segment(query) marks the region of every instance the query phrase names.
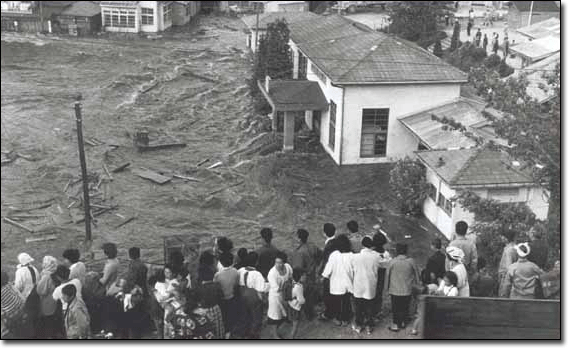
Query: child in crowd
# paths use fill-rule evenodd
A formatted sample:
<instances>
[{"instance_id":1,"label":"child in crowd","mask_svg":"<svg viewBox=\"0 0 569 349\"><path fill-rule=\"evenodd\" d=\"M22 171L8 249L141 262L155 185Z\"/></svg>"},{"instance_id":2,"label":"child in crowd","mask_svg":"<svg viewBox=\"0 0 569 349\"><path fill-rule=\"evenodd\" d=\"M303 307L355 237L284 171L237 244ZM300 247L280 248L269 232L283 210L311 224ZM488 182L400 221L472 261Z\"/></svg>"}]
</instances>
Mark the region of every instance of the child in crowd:
<instances>
[{"instance_id":1,"label":"child in crowd","mask_svg":"<svg viewBox=\"0 0 569 349\"><path fill-rule=\"evenodd\" d=\"M442 286L442 289L440 289L441 293L441 295L448 297L457 297L458 295L458 287L457 289L458 279L457 274L451 271L447 271L444 275Z\"/></svg>"},{"instance_id":2,"label":"child in crowd","mask_svg":"<svg viewBox=\"0 0 569 349\"><path fill-rule=\"evenodd\" d=\"M289 307L289 318L292 322L291 340L295 338L297 332L301 317L301 310L305 302L304 293L304 289L303 285L306 281L306 275L304 271L298 267L293 270L293 277L292 300L288 301Z\"/></svg>"}]
</instances>

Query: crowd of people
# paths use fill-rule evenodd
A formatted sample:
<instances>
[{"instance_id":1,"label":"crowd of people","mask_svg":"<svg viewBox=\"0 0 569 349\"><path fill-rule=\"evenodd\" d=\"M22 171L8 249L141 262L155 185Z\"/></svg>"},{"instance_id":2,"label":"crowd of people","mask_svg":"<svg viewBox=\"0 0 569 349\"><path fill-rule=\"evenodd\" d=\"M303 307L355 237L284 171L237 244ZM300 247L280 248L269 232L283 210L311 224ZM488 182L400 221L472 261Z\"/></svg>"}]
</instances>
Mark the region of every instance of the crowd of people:
<instances>
[{"instance_id":1,"label":"crowd of people","mask_svg":"<svg viewBox=\"0 0 569 349\"><path fill-rule=\"evenodd\" d=\"M498 280L490 275L483 259L479 258L475 234L467 234L468 224L459 221L455 228L456 237L445 247L439 238L432 242L433 253L422 271L410 256L407 244L391 242L386 233L376 226L370 235L360 233L357 222L350 220L341 234L331 222L323 225L324 245L318 246L309 241L309 232L303 228L296 231L296 247L287 254L273 245L273 231L268 227L259 232L264 244L254 252L241 247L234 256L233 242L226 237L218 238L210 250L202 251L196 268L192 268L181 252L171 253L165 266L152 272L140 259L140 248L132 247L128 252L130 260L126 272L120 270L116 245L108 242L102 246L106 261L101 274L87 269L77 249L66 249L59 260L52 256L44 256L40 273L36 268L33 258L27 253L18 254L18 264L13 283L2 267L2 338L40 338L45 339L122 338L139 339L149 333L163 339L197 339L260 338L263 326L271 326L273 338L297 338L300 322L317 318L337 326L350 326L357 333L372 334L375 325L383 318L383 299L390 299L392 320L389 330L399 331L412 324L410 335L418 335L419 317L417 303L420 295L428 294L451 297L494 296L497 288L501 297L526 299L535 297L547 258L547 246L538 242L516 244L516 234L512 231L503 232L506 243L499 267ZM284 323L291 323L290 332L283 334Z\"/></svg>"}]
</instances>

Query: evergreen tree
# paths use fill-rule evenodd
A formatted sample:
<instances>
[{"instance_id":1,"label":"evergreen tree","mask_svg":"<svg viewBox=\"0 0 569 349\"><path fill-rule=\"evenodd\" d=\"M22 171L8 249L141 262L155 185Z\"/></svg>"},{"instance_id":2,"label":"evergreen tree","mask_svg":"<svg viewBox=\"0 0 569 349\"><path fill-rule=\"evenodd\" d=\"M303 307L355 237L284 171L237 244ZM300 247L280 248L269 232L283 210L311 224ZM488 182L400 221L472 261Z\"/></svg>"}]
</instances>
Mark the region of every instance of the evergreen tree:
<instances>
[{"instance_id":1,"label":"evergreen tree","mask_svg":"<svg viewBox=\"0 0 569 349\"><path fill-rule=\"evenodd\" d=\"M389 17L391 21L389 32L396 34L405 39L416 42L421 41L427 42L429 38L434 38L438 29L438 21L446 15L451 15L451 9L449 2L441 1L402 1L389 7ZM433 42L432 40L427 46Z\"/></svg>"},{"instance_id":2,"label":"evergreen tree","mask_svg":"<svg viewBox=\"0 0 569 349\"><path fill-rule=\"evenodd\" d=\"M441 42L439 39L437 39L434 46L433 50L433 54L440 58L441 57L443 56L443 51L442 47Z\"/></svg>"},{"instance_id":3,"label":"evergreen tree","mask_svg":"<svg viewBox=\"0 0 569 349\"><path fill-rule=\"evenodd\" d=\"M278 20L268 25L266 35L262 36L259 41L259 45L256 56L254 75L255 80L263 80L267 75L273 79L292 79L293 63L290 48L288 43L289 41L290 32L286 23L284 20Z\"/></svg>"},{"instance_id":4,"label":"evergreen tree","mask_svg":"<svg viewBox=\"0 0 569 349\"><path fill-rule=\"evenodd\" d=\"M459 40L460 36L460 24L457 22L456 22L453 29L453 33L451 39L450 52L454 51L458 48L460 44Z\"/></svg>"}]
</instances>

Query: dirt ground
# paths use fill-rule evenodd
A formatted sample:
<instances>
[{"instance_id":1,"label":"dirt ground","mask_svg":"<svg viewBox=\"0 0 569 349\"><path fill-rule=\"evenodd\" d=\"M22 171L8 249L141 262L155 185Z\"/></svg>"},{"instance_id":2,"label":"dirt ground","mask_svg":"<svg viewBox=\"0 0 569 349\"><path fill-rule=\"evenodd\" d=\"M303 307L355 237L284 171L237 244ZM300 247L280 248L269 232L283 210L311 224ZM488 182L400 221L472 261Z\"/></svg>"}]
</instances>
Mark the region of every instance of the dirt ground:
<instances>
[{"instance_id":1,"label":"dirt ground","mask_svg":"<svg viewBox=\"0 0 569 349\"><path fill-rule=\"evenodd\" d=\"M260 244L259 229L269 225L275 232L275 245L286 251L294 247L293 231L302 227L309 230L313 242L323 245L322 224L330 221L343 230L347 221L356 219L365 233L381 220L392 240L409 242L411 255L423 265L429 253L428 244L437 231L427 220L398 215L388 185L389 164L339 167L321 150L310 153L278 153L271 136L258 131L260 117L252 109L246 80L252 67L241 20L222 17L202 17L192 26L166 34L159 40L123 37L80 39L2 34L1 53L2 156L22 155L1 168L1 214L35 231L30 233L3 221L1 227L1 258L3 267L13 272L17 254L24 251L32 254L39 268L43 256L48 254L59 257L65 248L80 248L89 267L98 271L103 257L100 247L103 242L113 242L119 245L119 258L125 263L127 248L140 246L145 262L163 264L163 236L180 234L195 237L208 244L214 236L225 235L233 239L235 247L257 248ZM93 204L117 208L95 217L92 244L84 244L84 223L73 223L82 217L80 172L73 107L74 97L79 91L83 96L84 134L89 143L86 150ZM139 153L133 145L133 133L143 127L149 130L151 139L169 137L187 143L187 147ZM347 335L350 329L332 330L332 324L314 324L301 328L302 338L329 338ZM169 176L174 174L198 178L199 182L175 178L162 186L138 177L131 171L142 166ZM127 161L131 167L108 178L102 164L111 170ZM26 238L52 236L56 239L25 243ZM394 338L378 331L377 338ZM206 168L218 162L223 164L213 169ZM134 220L116 228L134 215Z\"/></svg>"}]
</instances>

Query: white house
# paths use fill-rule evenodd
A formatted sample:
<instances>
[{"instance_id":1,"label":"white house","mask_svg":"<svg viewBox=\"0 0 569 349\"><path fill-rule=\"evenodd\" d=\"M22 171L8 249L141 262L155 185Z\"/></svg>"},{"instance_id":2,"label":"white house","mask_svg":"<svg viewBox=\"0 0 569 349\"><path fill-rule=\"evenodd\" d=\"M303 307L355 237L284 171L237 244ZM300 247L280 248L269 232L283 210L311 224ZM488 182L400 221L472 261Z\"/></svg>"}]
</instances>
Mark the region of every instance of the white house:
<instances>
[{"instance_id":1,"label":"white house","mask_svg":"<svg viewBox=\"0 0 569 349\"><path fill-rule=\"evenodd\" d=\"M101 1L100 3L104 30L110 32L135 33L154 33L164 31L172 26L172 19L173 1Z\"/></svg>"},{"instance_id":2,"label":"white house","mask_svg":"<svg viewBox=\"0 0 569 349\"><path fill-rule=\"evenodd\" d=\"M294 79L316 81L329 103L327 110L303 110L309 128L317 130L323 147L338 165L363 164L389 162L412 154L419 147L419 140L397 119L422 110L456 100L460 95L460 85L468 80L466 74L444 62L425 50L411 43L386 34L376 32L367 27L341 16L334 15L293 22L289 26L291 33L291 47L294 65ZM272 117L280 117L278 113Z\"/></svg>"},{"instance_id":3,"label":"white house","mask_svg":"<svg viewBox=\"0 0 569 349\"><path fill-rule=\"evenodd\" d=\"M457 195L463 190L469 190L484 198L490 198L502 202L525 202L534 213L538 219L546 219L548 210L547 192L534 184L530 175L521 170L519 164L511 161L505 153L475 148L468 149L419 151L416 157L425 165L427 181L430 185L429 195L423 205L423 213L446 237L450 239L456 223L461 220L465 221L470 225L474 223L474 216L456 201Z\"/></svg>"},{"instance_id":4,"label":"white house","mask_svg":"<svg viewBox=\"0 0 569 349\"><path fill-rule=\"evenodd\" d=\"M309 1L264 1L264 12L309 12Z\"/></svg>"}]
</instances>

